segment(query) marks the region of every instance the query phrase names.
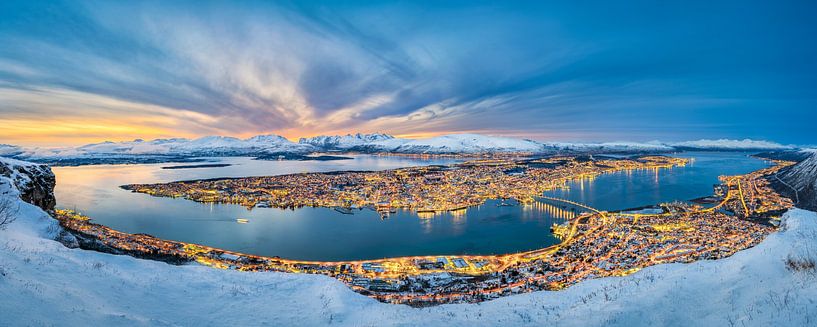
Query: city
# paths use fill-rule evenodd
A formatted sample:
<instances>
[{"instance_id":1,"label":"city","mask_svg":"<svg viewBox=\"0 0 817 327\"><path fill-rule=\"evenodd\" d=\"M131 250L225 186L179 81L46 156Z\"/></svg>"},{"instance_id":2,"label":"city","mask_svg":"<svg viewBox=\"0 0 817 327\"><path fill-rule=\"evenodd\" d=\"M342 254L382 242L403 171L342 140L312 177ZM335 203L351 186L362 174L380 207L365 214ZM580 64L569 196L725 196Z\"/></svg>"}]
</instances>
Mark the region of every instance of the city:
<instances>
[{"instance_id":1,"label":"city","mask_svg":"<svg viewBox=\"0 0 817 327\"><path fill-rule=\"evenodd\" d=\"M0 326L408 326L709 327L817 326L817 18L817 1L424 1L0 0L0 243Z\"/></svg>"},{"instance_id":2,"label":"city","mask_svg":"<svg viewBox=\"0 0 817 327\"><path fill-rule=\"evenodd\" d=\"M649 210L606 212L564 199L542 197L530 201L554 203L563 208L571 206L583 211L564 224L553 227L562 240L560 244L532 251L494 256L444 255L337 262L300 261L251 255L200 245L159 239L146 234L127 234L90 222L89 218L70 210L58 210L55 214L61 225L86 241L97 242L96 249L177 263L192 261L217 268L250 271L276 271L294 273L324 274L338 279L356 291L384 302L424 306L445 303L478 302L506 295L541 290L558 290L587 279L609 276L624 276L654 264L722 258L757 244L777 226L780 215L794 204L791 200L781 196L770 187L768 178L793 162L775 161L775 165L743 175L721 177L721 184L714 186L714 195L691 202L676 202L660 204ZM544 185L553 187L570 179L584 178L613 169L649 169L685 164L685 160L652 156L635 160L590 159L579 164L574 158L539 159L524 163L501 161L468 162L451 169L418 167L378 173L302 174L279 177L284 179L295 178L301 183L309 181L326 189L341 181L357 190L367 190L365 186L348 182L360 179L381 185L399 177L408 185L430 177L418 173L434 174L432 178L450 178L495 183L494 179L525 185L536 184L520 182L515 169L526 165L525 175L533 175L539 186L516 191L502 185L492 184L496 188L517 196L533 199ZM163 184L162 192L179 192L180 184L186 195L219 194L189 187L191 182ZM241 185L276 182L280 191L283 182L273 177L197 182L192 184L237 182ZM244 205L277 198L259 197L257 192L239 199L232 195L226 198ZM296 202L271 202L303 205L312 204L338 205L327 197ZM457 201L473 203L485 195L461 194ZM458 208L463 202L432 202L441 206L433 209ZM550 164L549 168L530 168L535 164ZM326 194L311 188L304 188L318 196ZM333 182L315 181L326 176ZM138 186L138 190L147 192L146 186ZM210 201L223 198L210 196Z\"/></svg>"},{"instance_id":3,"label":"city","mask_svg":"<svg viewBox=\"0 0 817 327\"><path fill-rule=\"evenodd\" d=\"M309 173L274 176L185 181L161 184L137 184L121 186L125 189L156 196L179 197L199 202L209 202L239 204L248 208L259 207L292 208L305 207L328 207L343 210L366 208L378 211L385 217L394 209L407 209L421 213L456 211L481 204L487 199L514 199L523 203L531 203L546 190L562 187L567 180L596 177L600 174L625 170L666 168L685 165L687 159L662 156L643 156L636 159L622 159L606 158L596 161L591 157L557 157L533 159L489 159L475 160L448 166L424 166L374 172L353 172Z\"/></svg>"}]
</instances>

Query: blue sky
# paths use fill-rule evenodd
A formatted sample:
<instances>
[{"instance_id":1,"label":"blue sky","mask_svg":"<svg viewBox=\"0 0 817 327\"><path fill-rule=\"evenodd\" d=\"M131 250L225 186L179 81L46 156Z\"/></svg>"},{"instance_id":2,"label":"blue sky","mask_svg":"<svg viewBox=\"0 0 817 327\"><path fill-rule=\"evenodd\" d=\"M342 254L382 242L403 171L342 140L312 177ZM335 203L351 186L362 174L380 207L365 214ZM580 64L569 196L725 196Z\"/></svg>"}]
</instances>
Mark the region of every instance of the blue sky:
<instances>
[{"instance_id":1,"label":"blue sky","mask_svg":"<svg viewBox=\"0 0 817 327\"><path fill-rule=\"evenodd\" d=\"M0 6L0 121L0 143L44 144L177 136L279 134L291 137L354 132L380 132L417 137L448 133L470 132L564 141L662 140L669 141L705 138L753 138L800 144L817 144L814 125L817 118L817 30L815 2L662 2L572 2L565 4L529 2L227 2L4 1Z\"/></svg>"}]
</instances>

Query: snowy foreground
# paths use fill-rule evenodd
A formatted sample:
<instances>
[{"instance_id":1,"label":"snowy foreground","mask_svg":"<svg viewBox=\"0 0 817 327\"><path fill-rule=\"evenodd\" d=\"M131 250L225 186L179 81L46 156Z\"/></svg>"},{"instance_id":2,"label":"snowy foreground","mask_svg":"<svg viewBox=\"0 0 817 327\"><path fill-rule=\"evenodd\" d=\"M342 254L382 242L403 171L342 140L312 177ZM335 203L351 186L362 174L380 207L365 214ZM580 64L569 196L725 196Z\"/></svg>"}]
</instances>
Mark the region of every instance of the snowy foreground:
<instances>
[{"instance_id":1,"label":"snowy foreground","mask_svg":"<svg viewBox=\"0 0 817 327\"><path fill-rule=\"evenodd\" d=\"M332 325L364 326L385 325L504 325L591 326L595 325L748 326L817 326L817 279L814 272L793 272L786 269L784 261L789 255L817 254L817 214L795 209L786 214L784 228L770 236L758 246L722 260L654 266L627 277L592 280L559 292L539 292L513 296L479 304L445 305L421 309L381 303L355 293L339 282L326 276L228 271L194 265L172 266L164 263L67 248L53 239L61 231L55 221L37 207L21 202L17 220L0 234L0 326L34 325L57 326L155 325L162 326L240 325L307 326ZM0 195L18 201L13 189L6 184Z\"/></svg>"}]
</instances>

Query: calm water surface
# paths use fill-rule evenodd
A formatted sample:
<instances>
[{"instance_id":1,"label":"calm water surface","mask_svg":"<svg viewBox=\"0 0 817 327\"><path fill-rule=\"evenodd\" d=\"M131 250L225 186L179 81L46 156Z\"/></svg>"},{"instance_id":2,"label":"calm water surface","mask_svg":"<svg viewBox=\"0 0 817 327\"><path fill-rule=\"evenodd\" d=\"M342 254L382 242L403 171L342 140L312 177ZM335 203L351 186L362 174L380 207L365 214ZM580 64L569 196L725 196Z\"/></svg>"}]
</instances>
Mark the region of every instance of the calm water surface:
<instances>
[{"instance_id":1,"label":"calm water surface","mask_svg":"<svg viewBox=\"0 0 817 327\"><path fill-rule=\"evenodd\" d=\"M549 226L575 214L569 209L541 203L528 206L498 206L499 201L490 201L457 214L448 213L429 218L421 218L412 212L399 211L383 221L374 211L364 210L348 215L325 208L304 208L293 210L258 208L251 210L235 205L203 204L181 199L163 198L129 192L118 188L122 184L163 182L206 178L256 176L308 172L348 170L379 170L410 166L455 163L453 159L423 159L358 155L352 160L332 161L264 161L247 158L208 158L213 162L233 164L227 167L166 170L161 167L175 164L111 165L53 168L57 178L56 192L58 207L76 209L92 217L93 221L128 233L146 233L162 238L201 244L254 254L306 260L339 260L370 259L397 256L445 254L492 254L516 252L555 244L559 241L549 233ZM686 167L607 174L594 179L569 183L569 189L550 191L546 195L568 198L605 210L616 210L675 200L686 200L710 194L720 174L739 174L765 167L768 163L737 153L685 153L678 156L694 158L694 162ZM238 224L236 218L247 218L250 223Z\"/></svg>"}]
</instances>

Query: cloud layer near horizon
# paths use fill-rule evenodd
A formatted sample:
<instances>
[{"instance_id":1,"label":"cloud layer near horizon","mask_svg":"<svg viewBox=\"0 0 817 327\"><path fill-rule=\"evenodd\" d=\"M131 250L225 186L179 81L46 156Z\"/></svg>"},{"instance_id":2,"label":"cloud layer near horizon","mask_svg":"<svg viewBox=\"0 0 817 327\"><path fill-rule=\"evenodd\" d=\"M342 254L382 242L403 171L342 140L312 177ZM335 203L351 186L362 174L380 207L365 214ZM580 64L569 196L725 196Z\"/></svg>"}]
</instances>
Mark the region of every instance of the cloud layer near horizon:
<instances>
[{"instance_id":1,"label":"cloud layer near horizon","mask_svg":"<svg viewBox=\"0 0 817 327\"><path fill-rule=\"evenodd\" d=\"M216 134L243 136L271 132L291 137L338 133L380 131L399 135L419 136L453 132L473 132L558 140L675 140L706 137L766 138L786 143L817 143L810 126L817 117L815 25L808 16L812 5L773 7L769 4L717 5L707 4L611 6L602 2L590 7L483 4L440 5L330 3L319 5L214 2L166 3L61 2L11 3L0 4L0 111L0 142L29 144L78 143L103 140Z\"/></svg>"}]
</instances>

